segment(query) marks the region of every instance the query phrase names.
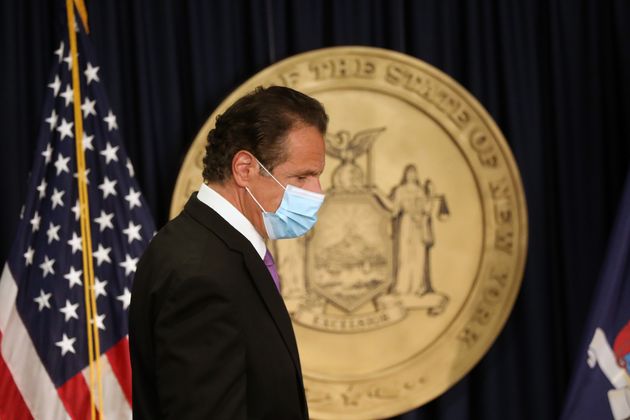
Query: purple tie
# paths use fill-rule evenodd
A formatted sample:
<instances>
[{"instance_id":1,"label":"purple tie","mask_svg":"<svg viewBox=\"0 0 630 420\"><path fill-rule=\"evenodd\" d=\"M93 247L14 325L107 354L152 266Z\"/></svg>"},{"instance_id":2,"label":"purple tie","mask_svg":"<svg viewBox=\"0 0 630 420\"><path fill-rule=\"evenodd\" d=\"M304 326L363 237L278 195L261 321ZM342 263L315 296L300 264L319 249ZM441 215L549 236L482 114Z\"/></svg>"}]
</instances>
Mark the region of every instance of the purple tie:
<instances>
[{"instance_id":1,"label":"purple tie","mask_svg":"<svg viewBox=\"0 0 630 420\"><path fill-rule=\"evenodd\" d=\"M280 290L280 280L279 275L277 271L273 257L269 251L268 249L264 257L264 262L268 269L278 290L279 292Z\"/></svg>"}]
</instances>

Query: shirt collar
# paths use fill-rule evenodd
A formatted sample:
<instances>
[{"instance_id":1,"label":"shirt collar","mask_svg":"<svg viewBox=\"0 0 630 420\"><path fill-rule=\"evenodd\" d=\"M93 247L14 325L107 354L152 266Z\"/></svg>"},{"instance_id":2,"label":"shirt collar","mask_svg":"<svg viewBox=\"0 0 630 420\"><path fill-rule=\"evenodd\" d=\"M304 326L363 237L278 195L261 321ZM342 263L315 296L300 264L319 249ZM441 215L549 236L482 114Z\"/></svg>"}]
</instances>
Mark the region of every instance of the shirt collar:
<instances>
[{"instance_id":1,"label":"shirt collar","mask_svg":"<svg viewBox=\"0 0 630 420\"><path fill-rule=\"evenodd\" d=\"M264 239L258 232L250 221L224 197L204 183L203 182L197 195L197 199L212 209L218 214L235 229L243 235L253 246L263 260L267 250Z\"/></svg>"}]
</instances>

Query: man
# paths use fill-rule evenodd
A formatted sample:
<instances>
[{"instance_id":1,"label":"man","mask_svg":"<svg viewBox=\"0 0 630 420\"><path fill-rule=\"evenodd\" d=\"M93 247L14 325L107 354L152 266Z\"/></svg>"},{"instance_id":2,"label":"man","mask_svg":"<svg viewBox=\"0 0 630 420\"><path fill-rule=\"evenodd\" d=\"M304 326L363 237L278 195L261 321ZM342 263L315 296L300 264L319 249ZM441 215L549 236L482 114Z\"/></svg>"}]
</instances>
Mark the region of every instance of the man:
<instances>
[{"instance_id":1,"label":"man","mask_svg":"<svg viewBox=\"0 0 630 420\"><path fill-rule=\"evenodd\" d=\"M260 88L240 99L217 119L215 128L209 132L204 163L204 181L198 193L192 195L181 214L165 226L153 239L137 268L132 294L130 314L130 344L133 379L133 417L140 419L308 419L308 414L297 348L291 322L279 291L277 273L264 239L278 239L300 236L312 227L323 199L319 178L324 168L325 151L323 138L328 120L322 105L308 96L284 87Z\"/></svg>"}]
</instances>

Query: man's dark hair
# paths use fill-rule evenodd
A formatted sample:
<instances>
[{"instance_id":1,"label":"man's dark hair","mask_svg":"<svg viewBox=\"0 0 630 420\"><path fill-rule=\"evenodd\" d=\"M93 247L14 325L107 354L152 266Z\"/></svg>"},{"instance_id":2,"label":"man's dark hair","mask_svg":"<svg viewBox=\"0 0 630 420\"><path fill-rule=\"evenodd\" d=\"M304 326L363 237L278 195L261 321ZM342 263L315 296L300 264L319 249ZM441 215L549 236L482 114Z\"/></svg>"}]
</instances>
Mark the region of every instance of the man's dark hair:
<instances>
[{"instance_id":1,"label":"man's dark hair","mask_svg":"<svg viewBox=\"0 0 630 420\"><path fill-rule=\"evenodd\" d=\"M203 177L205 181L221 183L231 178L231 166L234 155L239 151L245 150L251 153L270 171L288 158L284 142L290 130L301 125L313 126L323 135L326 131L328 118L322 105L317 100L290 88L278 86L273 86L266 88L259 87L238 100L223 113L217 117L215 127L208 133L204 164Z\"/></svg>"}]
</instances>

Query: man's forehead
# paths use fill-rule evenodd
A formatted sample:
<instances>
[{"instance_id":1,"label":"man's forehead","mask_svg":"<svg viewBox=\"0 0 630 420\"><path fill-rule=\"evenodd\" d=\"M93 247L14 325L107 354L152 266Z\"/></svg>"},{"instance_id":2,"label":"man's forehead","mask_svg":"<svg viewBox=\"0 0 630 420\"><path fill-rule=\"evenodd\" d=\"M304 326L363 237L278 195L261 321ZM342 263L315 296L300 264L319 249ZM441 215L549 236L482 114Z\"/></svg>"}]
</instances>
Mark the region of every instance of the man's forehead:
<instances>
[{"instance_id":1,"label":"man's forehead","mask_svg":"<svg viewBox=\"0 0 630 420\"><path fill-rule=\"evenodd\" d=\"M325 144L323 136L315 127L309 126L295 128L289 132L286 139L286 149L289 160L298 159L319 159L323 160L325 156Z\"/></svg>"},{"instance_id":2,"label":"man's forehead","mask_svg":"<svg viewBox=\"0 0 630 420\"><path fill-rule=\"evenodd\" d=\"M315 128L311 126L309 130L304 130L298 133L289 133L287 140L287 159L282 166L284 166L293 173L301 175L318 175L323 171L326 157L326 152L323 135Z\"/></svg>"}]
</instances>

